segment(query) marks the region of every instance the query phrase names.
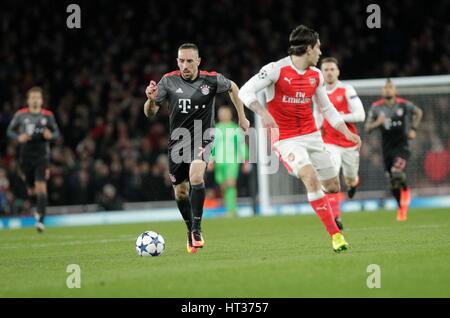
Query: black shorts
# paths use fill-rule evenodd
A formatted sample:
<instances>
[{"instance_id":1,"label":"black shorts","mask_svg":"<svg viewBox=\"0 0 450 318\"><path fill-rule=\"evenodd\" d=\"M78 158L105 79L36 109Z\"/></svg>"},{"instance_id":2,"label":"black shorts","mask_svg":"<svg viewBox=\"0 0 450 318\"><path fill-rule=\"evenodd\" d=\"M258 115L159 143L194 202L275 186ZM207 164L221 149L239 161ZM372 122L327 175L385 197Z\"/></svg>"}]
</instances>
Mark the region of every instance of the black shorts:
<instances>
[{"instance_id":1,"label":"black shorts","mask_svg":"<svg viewBox=\"0 0 450 318\"><path fill-rule=\"evenodd\" d=\"M171 152L176 149L173 147L169 147L168 153L169 161L169 176L171 181L173 185L177 185L186 181L189 180L189 174L191 162L195 160L201 160L208 163L210 159L213 141L208 140L203 143L202 147L195 149L192 145L190 153L183 156L183 150ZM185 157L182 160L181 157Z\"/></svg>"},{"instance_id":2,"label":"black shorts","mask_svg":"<svg viewBox=\"0 0 450 318\"><path fill-rule=\"evenodd\" d=\"M392 171L391 171L393 167L397 168L399 170L405 170L406 168L407 160L409 159L410 155L410 154L409 150L403 149L399 150L393 151L384 154L384 159L385 171L390 175Z\"/></svg>"},{"instance_id":3,"label":"black shorts","mask_svg":"<svg viewBox=\"0 0 450 318\"><path fill-rule=\"evenodd\" d=\"M35 181L46 181L46 174L49 164L49 160L45 158L41 159L37 159L32 160L24 158L21 158L20 163L20 169L22 177L26 183L28 188L33 188L35 184Z\"/></svg>"}]
</instances>

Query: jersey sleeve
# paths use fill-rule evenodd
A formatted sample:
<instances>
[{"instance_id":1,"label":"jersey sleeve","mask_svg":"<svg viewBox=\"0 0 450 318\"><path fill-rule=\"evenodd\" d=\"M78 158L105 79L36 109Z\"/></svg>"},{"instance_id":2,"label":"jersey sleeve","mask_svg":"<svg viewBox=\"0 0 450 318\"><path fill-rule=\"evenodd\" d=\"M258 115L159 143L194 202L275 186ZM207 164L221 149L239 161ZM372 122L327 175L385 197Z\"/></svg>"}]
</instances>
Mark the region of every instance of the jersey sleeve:
<instances>
[{"instance_id":1,"label":"jersey sleeve","mask_svg":"<svg viewBox=\"0 0 450 318\"><path fill-rule=\"evenodd\" d=\"M158 87L158 92L156 98L156 104L159 106L163 105L165 101L166 101L168 96L167 89L167 82L168 80L166 76L164 76L159 82L157 85Z\"/></svg>"},{"instance_id":2,"label":"jersey sleeve","mask_svg":"<svg viewBox=\"0 0 450 318\"><path fill-rule=\"evenodd\" d=\"M413 103L410 101L405 101L405 105L407 112L411 114L412 113L413 113L417 106Z\"/></svg>"},{"instance_id":3,"label":"jersey sleeve","mask_svg":"<svg viewBox=\"0 0 450 318\"><path fill-rule=\"evenodd\" d=\"M56 120L53 114L52 113L49 117L49 129L51 130L52 134L52 140L54 140L58 139L60 135L60 131L58 126L56 122Z\"/></svg>"},{"instance_id":4,"label":"jersey sleeve","mask_svg":"<svg viewBox=\"0 0 450 318\"><path fill-rule=\"evenodd\" d=\"M15 140L19 137L19 132L18 134L17 130L21 123L20 122L20 114L18 113L16 113L13 117L11 121L8 126L7 131L7 136L12 139Z\"/></svg>"},{"instance_id":5,"label":"jersey sleeve","mask_svg":"<svg viewBox=\"0 0 450 318\"><path fill-rule=\"evenodd\" d=\"M223 75L219 73L217 75L217 92L218 94L230 91L231 87L231 81Z\"/></svg>"},{"instance_id":6,"label":"jersey sleeve","mask_svg":"<svg viewBox=\"0 0 450 318\"><path fill-rule=\"evenodd\" d=\"M377 107L372 104L368 112L368 118L370 118L372 120L376 120L379 114L379 111Z\"/></svg>"},{"instance_id":7,"label":"jersey sleeve","mask_svg":"<svg viewBox=\"0 0 450 318\"><path fill-rule=\"evenodd\" d=\"M365 120L365 113L363 105L360 99L355 90L352 86L348 85L346 88L346 97L349 107L350 114L343 114L341 115L344 121L349 123L362 122Z\"/></svg>"},{"instance_id":8,"label":"jersey sleeve","mask_svg":"<svg viewBox=\"0 0 450 318\"><path fill-rule=\"evenodd\" d=\"M316 89L314 97L324 118L335 128L339 126L343 121L342 117L331 102L326 91L324 83L324 79L322 74L319 70L319 84Z\"/></svg>"},{"instance_id":9,"label":"jersey sleeve","mask_svg":"<svg viewBox=\"0 0 450 318\"><path fill-rule=\"evenodd\" d=\"M278 79L280 71L276 65L276 63L270 63L263 67L258 74L254 75L251 79L244 84L240 90L239 97L246 106L248 106L257 100L256 94L260 91L266 88L275 83Z\"/></svg>"}]
</instances>

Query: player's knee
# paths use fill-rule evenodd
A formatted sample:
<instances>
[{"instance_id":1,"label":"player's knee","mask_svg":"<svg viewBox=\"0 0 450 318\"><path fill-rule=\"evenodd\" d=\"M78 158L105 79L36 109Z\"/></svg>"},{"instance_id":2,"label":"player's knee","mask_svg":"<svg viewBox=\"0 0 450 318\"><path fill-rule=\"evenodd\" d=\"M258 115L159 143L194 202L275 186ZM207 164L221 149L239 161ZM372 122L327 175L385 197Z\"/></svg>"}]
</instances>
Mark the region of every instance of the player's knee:
<instances>
[{"instance_id":1,"label":"player's knee","mask_svg":"<svg viewBox=\"0 0 450 318\"><path fill-rule=\"evenodd\" d=\"M189 190L187 186L183 184L179 184L179 185L174 186L174 192L176 201L177 200L182 200L188 198L189 194Z\"/></svg>"},{"instance_id":2,"label":"player's knee","mask_svg":"<svg viewBox=\"0 0 450 318\"><path fill-rule=\"evenodd\" d=\"M44 182L36 182L35 186L34 191L36 195L43 195L47 194L47 190L46 183Z\"/></svg>"},{"instance_id":3,"label":"player's knee","mask_svg":"<svg viewBox=\"0 0 450 318\"><path fill-rule=\"evenodd\" d=\"M236 185L236 181L232 179L229 179L225 181L224 184L225 187L235 187Z\"/></svg>"},{"instance_id":4,"label":"player's knee","mask_svg":"<svg viewBox=\"0 0 450 318\"><path fill-rule=\"evenodd\" d=\"M324 190L328 193L338 193L340 190L340 186L339 181L336 177L335 179L329 180L323 183Z\"/></svg>"},{"instance_id":5,"label":"player's knee","mask_svg":"<svg viewBox=\"0 0 450 318\"><path fill-rule=\"evenodd\" d=\"M192 185L198 185L203 183L204 182L203 173L192 173L190 176L190 181Z\"/></svg>"},{"instance_id":6,"label":"player's knee","mask_svg":"<svg viewBox=\"0 0 450 318\"><path fill-rule=\"evenodd\" d=\"M352 178L346 177L345 179L345 183L347 186L348 187L353 187L357 186L358 182L358 179L356 178Z\"/></svg>"},{"instance_id":7,"label":"player's knee","mask_svg":"<svg viewBox=\"0 0 450 318\"><path fill-rule=\"evenodd\" d=\"M391 172L390 179L391 183L391 187L395 189L398 188L402 187L405 183L406 185L406 175L404 171L397 169L392 169Z\"/></svg>"}]
</instances>

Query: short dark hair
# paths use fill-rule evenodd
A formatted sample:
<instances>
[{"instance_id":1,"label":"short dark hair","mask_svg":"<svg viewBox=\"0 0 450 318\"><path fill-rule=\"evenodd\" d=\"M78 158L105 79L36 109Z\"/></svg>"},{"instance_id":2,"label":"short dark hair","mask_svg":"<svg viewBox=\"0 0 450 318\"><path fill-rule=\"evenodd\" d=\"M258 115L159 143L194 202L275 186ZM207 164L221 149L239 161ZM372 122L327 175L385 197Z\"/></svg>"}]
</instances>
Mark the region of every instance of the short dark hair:
<instances>
[{"instance_id":1,"label":"short dark hair","mask_svg":"<svg viewBox=\"0 0 450 318\"><path fill-rule=\"evenodd\" d=\"M322 59L321 64L328 63L334 63L339 69L339 64L337 59L333 57L327 57Z\"/></svg>"},{"instance_id":2,"label":"short dark hair","mask_svg":"<svg viewBox=\"0 0 450 318\"><path fill-rule=\"evenodd\" d=\"M178 50L188 49L192 49L196 51L198 54L199 50L196 44L190 43L184 43L181 45L180 46Z\"/></svg>"},{"instance_id":3,"label":"short dark hair","mask_svg":"<svg viewBox=\"0 0 450 318\"><path fill-rule=\"evenodd\" d=\"M31 93L37 92L41 93L42 97L44 94L44 92L42 88L38 86L33 86L35 87L31 87L27 92L27 96L28 98Z\"/></svg>"},{"instance_id":4,"label":"short dark hair","mask_svg":"<svg viewBox=\"0 0 450 318\"><path fill-rule=\"evenodd\" d=\"M300 56L306 53L308 46L314 47L319 39L319 34L314 30L305 26L306 25L300 25L295 28L291 33L289 39L289 44L290 46L288 50L288 55L296 55Z\"/></svg>"}]
</instances>

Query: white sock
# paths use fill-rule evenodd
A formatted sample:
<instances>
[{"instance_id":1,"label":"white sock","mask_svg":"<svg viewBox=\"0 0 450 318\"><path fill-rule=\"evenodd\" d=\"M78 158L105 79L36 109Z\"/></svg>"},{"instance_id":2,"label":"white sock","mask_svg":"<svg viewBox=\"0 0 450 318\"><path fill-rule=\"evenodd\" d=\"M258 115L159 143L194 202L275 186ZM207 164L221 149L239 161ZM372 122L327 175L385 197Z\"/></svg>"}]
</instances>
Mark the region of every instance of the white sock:
<instances>
[{"instance_id":1,"label":"white sock","mask_svg":"<svg viewBox=\"0 0 450 318\"><path fill-rule=\"evenodd\" d=\"M321 190L320 190L316 192L309 192L307 193L307 197L309 202L315 201L321 199L325 196L324 192Z\"/></svg>"}]
</instances>

